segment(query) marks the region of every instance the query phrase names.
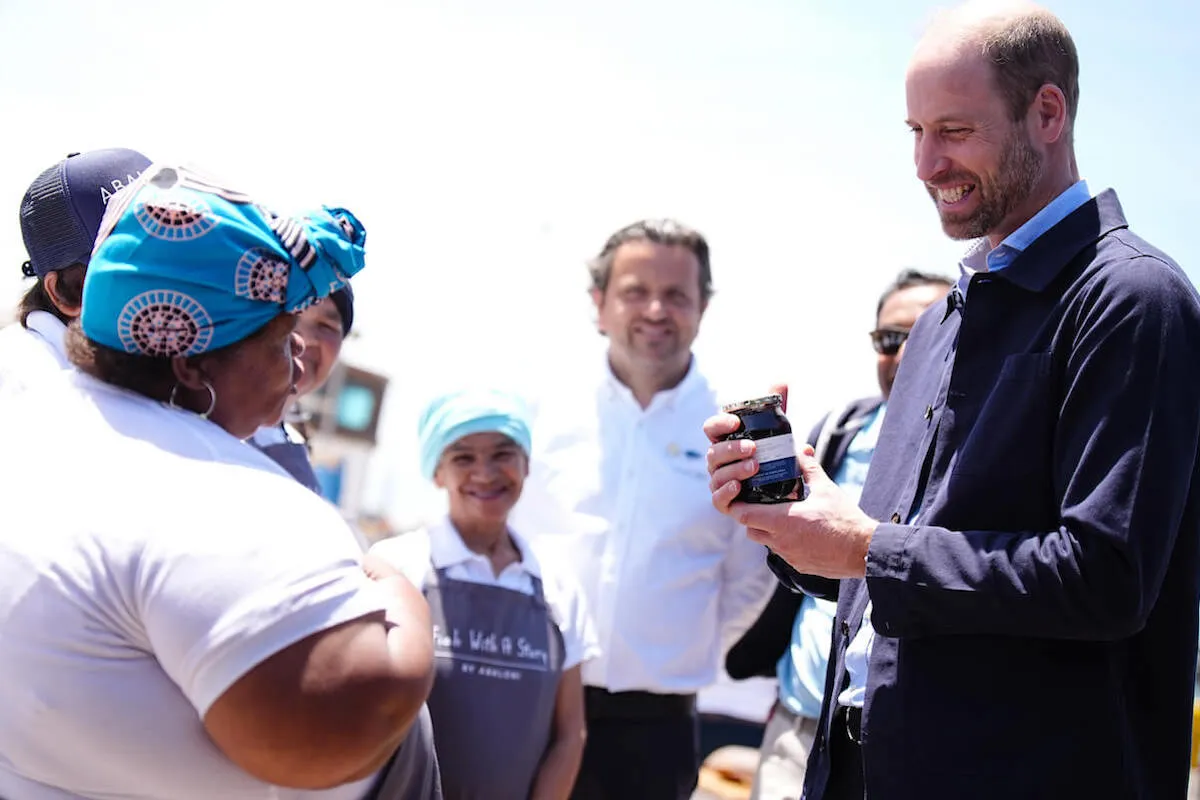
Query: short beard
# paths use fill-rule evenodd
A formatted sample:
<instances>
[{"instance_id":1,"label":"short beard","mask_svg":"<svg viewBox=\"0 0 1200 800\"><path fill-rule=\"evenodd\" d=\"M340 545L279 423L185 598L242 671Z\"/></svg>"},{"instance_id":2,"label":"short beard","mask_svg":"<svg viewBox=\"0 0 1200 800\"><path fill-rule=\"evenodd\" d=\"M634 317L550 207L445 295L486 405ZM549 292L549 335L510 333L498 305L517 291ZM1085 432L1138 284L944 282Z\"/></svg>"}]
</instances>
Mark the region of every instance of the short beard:
<instances>
[{"instance_id":1,"label":"short beard","mask_svg":"<svg viewBox=\"0 0 1200 800\"><path fill-rule=\"evenodd\" d=\"M951 239L964 240L980 238L997 229L1012 212L1029 198L1042 172L1043 158L1030 144L1019 125L1014 125L1012 131L1005 144L995 178L985 184L982 180L975 180L975 191L979 192L980 198L979 208L967 219L948 219L943 216L942 221L944 231Z\"/></svg>"}]
</instances>

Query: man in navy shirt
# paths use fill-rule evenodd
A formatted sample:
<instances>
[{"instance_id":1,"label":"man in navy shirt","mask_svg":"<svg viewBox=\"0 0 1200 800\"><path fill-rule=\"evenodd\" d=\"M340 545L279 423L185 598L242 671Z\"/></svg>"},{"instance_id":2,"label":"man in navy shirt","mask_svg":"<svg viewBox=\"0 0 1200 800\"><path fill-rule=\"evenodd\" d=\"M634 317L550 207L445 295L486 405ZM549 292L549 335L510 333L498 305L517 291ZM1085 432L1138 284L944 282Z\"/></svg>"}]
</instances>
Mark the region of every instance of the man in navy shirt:
<instances>
[{"instance_id":1,"label":"man in navy shirt","mask_svg":"<svg viewBox=\"0 0 1200 800\"><path fill-rule=\"evenodd\" d=\"M979 240L961 262L962 277L946 303L923 314L911 333L859 508L823 473L807 447L799 460L811 493L803 502L764 507L733 503L741 481L755 471L752 442L719 442L738 425L724 414L707 421L714 505L750 528L750 536L771 549L770 563L785 585L838 601L824 702L804 787L807 800L921 798L1181 798L1186 797L1200 574L1200 446L1200 304L1193 286L1172 260L1130 231L1114 191L1093 194L1079 174L1072 143L1079 93L1076 48L1061 21L1039 7L1023 6L987 14L966 7L942 16L924 37L908 70L906 85L916 167L949 237Z\"/></svg>"}]
</instances>

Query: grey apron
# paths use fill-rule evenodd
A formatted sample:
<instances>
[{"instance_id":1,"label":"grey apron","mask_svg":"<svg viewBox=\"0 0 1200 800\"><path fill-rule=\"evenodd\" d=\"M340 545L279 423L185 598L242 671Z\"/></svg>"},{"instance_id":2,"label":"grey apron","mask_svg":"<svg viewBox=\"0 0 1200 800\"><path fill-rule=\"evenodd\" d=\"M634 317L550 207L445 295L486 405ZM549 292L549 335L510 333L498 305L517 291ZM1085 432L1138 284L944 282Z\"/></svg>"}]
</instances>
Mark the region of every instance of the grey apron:
<instances>
[{"instance_id":1,"label":"grey apron","mask_svg":"<svg viewBox=\"0 0 1200 800\"><path fill-rule=\"evenodd\" d=\"M439 772L438 760L436 756L430 714L426 706L422 706L420 713L406 737L379 776L375 784L363 800L443 800Z\"/></svg>"},{"instance_id":2,"label":"grey apron","mask_svg":"<svg viewBox=\"0 0 1200 800\"><path fill-rule=\"evenodd\" d=\"M541 579L531 575L534 594L447 578L444 570L431 570L424 587L433 625L437 675L428 702L433 724L445 800L526 800L551 738L556 699L564 662L564 639L546 604Z\"/></svg>"},{"instance_id":3,"label":"grey apron","mask_svg":"<svg viewBox=\"0 0 1200 800\"><path fill-rule=\"evenodd\" d=\"M274 461L296 479L300 483L320 495L321 489L315 473L311 464L309 452L306 445L302 443L291 441L285 429L284 434L286 441L265 445L261 445L253 439L248 440L250 444L258 449Z\"/></svg>"}]
</instances>

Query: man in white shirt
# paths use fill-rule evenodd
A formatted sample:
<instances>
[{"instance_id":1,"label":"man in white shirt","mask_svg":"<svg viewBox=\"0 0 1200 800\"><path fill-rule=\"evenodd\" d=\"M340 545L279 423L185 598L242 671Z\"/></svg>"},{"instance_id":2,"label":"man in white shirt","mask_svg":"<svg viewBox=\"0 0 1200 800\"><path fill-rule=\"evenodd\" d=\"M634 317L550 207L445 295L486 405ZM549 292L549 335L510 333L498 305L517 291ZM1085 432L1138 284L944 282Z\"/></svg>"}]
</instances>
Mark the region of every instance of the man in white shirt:
<instances>
[{"instance_id":1,"label":"man in white shirt","mask_svg":"<svg viewBox=\"0 0 1200 800\"><path fill-rule=\"evenodd\" d=\"M32 182L22 201L20 213L22 236L30 259L21 265L24 276L37 279L18 305L19 324L0 329L0 396L21 392L45 376L56 374L69 365L63 339L67 324L79 316L85 271L107 202L115 193L135 180L150 162L144 155L128 149L107 149L73 154L44 171Z\"/></svg>"},{"instance_id":2,"label":"man in white shirt","mask_svg":"<svg viewBox=\"0 0 1200 800\"><path fill-rule=\"evenodd\" d=\"M708 444L700 425L718 407L713 390L697 367L691 348L713 288L707 243L699 233L671 220L635 222L612 235L590 266L599 331L609 339L607 361L584 387L574 384L566 396L542 398L536 418L531 478L513 516L521 530L562 546L563 556L573 565L595 619L602 655L583 666L589 734L574 798L688 798L695 787L699 763L695 693L715 680L724 647L754 620L769 594L771 582L762 547L748 541L739 525L715 512L709 498L705 460Z\"/></svg>"}]
</instances>

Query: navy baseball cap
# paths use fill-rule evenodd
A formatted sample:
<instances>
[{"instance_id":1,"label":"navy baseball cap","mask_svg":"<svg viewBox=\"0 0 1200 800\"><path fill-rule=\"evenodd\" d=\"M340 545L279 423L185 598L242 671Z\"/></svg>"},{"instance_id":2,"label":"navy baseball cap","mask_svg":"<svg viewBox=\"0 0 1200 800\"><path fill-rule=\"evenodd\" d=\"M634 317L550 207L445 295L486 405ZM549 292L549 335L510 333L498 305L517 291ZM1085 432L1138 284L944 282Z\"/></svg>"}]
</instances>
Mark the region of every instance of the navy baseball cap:
<instances>
[{"instance_id":1,"label":"navy baseball cap","mask_svg":"<svg viewBox=\"0 0 1200 800\"><path fill-rule=\"evenodd\" d=\"M88 263L107 203L121 189L133 182L151 162L140 153L127 149L105 149L73 154L41 173L29 187L21 203L20 218L23 240L30 259L21 266L25 276L39 278L72 265Z\"/></svg>"},{"instance_id":2,"label":"navy baseball cap","mask_svg":"<svg viewBox=\"0 0 1200 800\"><path fill-rule=\"evenodd\" d=\"M348 281L336 291L332 293L331 297L337 308L341 317L343 332L343 338L347 337L352 327L354 313L353 302L353 292Z\"/></svg>"}]
</instances>

